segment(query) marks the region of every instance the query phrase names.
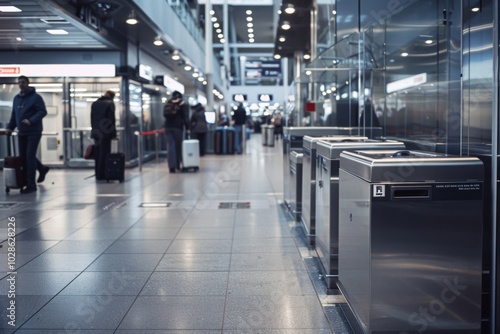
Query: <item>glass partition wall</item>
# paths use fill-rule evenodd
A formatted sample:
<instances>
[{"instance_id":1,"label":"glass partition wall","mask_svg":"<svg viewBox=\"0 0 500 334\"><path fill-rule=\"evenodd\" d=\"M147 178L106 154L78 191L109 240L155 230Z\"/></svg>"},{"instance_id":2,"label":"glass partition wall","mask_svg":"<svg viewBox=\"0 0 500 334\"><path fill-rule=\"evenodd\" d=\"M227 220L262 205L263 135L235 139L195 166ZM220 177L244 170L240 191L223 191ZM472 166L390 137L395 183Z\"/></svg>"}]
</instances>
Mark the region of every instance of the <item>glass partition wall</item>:
<instances>
[{"instance_id":1,"label":"glass partition wall","mask_svg":"<svg viewBox=\"0 0 500 334\"><path fill-rule=\"evenodd\" d=\"M499 164L492 157L492 142L497 136L499 124L494 124L499 83L494 82L494 69L498 68L498 58L493 49L493 45L499 45L493 38L498 36L498 20L493 20L499 5L491 0L422 0L414 2L406 8L392 12L376 21L373 25L338 41L305 67L296 83L306 90L302 103L307 100L316 102L316 116L312 117L303 112L310 121L305 124L337 126L381 126L386 137L401 140L411 149L479 157L485 164L485 199L483 229L483 314L485 333L490 325L495 326L490 332L498 332L499 322L490 323L492 312L500 319L500 307L491 308L500 304L497 292L500 282L496 277L500 259L496 254L500 237L496 228L498 199L496 184L500 183L493 172Z\"/></svg>"}]
</instances>

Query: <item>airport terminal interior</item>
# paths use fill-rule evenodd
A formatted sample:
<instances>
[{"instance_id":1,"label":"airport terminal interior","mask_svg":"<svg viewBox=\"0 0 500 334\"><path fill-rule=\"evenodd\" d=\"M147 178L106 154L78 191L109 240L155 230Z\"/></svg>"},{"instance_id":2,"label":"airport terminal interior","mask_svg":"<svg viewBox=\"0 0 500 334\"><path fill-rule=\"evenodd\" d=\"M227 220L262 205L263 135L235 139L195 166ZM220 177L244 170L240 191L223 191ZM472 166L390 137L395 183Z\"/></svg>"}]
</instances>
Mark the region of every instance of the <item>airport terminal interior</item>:
<instances>
[{"instance_id":1,"label":"airport terminal interior","mask_svg":"<svg viewBox=\"0 0 500 334\"><path fill-rule=\"evenodd\" d=\"M0 333L22 333L309 334L500 334L498 194L499 166L500 0L1 0L0 5L0 167L0 255ZM8 137L11 114L26 106L12 103L20 91L18 76L25 75L44 102L46 111L37 158L51 169L30 193L12 185L12 157L20 154L21 128ZM116 151L123 154L123 178L95 177L95 159L85 154L93 141L92 104L108 91L114 91ZM200 107L207 122L206 153L200 156L187 141L182 169L171 168L166 161L173 150L165 134L165 104L180 94L191 116ZM246 114L245 125L233 124L240 104ZM197 135L183 130L184 140Z\"/></svg>"}]
</instances>

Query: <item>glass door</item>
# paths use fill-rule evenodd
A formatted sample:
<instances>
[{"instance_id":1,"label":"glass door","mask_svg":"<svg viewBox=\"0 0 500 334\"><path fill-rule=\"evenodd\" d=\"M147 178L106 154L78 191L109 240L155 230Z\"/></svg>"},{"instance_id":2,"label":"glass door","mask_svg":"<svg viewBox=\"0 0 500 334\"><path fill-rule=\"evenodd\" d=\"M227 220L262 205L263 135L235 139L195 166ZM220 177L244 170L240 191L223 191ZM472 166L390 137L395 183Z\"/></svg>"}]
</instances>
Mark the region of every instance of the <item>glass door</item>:
<instances>
[{"instance_id":1,"label":"glass door","mask_svg":"<svg viewBox=\"0 0 500 334\"><path fill-rule=\"evenodd\" d=\"M87 146L94 142L90 137L91 126L90 113L92 103L102 96L106 90L112 90L116 92L115 101L117 122L119 123L121 112L121 105L120 101L122 100L120 85L120 79L114 78L100 82L81 80L73 81L68 83L69 98L68 101L68 111L64 121L65 125L64 130L65 162L69 167L86 167L93 166L94 160L85 160L83 156ZM122 128L117 124L118 130ZM118 136L121 137L120 132L118 131Z\"/></svg>"}]
</instances>

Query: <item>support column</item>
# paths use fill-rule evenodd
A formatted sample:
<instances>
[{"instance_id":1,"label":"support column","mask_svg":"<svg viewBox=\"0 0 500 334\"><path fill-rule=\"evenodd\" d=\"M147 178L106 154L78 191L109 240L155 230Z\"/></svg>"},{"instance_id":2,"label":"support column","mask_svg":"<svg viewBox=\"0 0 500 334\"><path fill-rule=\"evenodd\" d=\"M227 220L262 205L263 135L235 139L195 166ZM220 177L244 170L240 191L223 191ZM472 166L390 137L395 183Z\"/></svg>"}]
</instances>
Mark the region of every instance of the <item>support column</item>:
<instances>
[{"instance_id":1,"label":"support column","mask_svg":"<svg viewBox=\"0 0 500 334\"><path fill-rule=\"evenodd\" d=\"M207 111L214 111L214 96L213 91L214 87L213 82L213 71L212 67L213 57L212 28L212 22L210 18L211 15L210 12L212 8L211 4L211 0L207 0L205 4L205 67L207 86Z\"/></svg>"},{"instance_id":2,"label":"support column","mask_svg":"<svg viewBox=\"0 0 500 334\"><path fill-rule=\"evenodd\" d=\"M304 113L305 105L301 92L301 81L302 59L303 53L297 50L294 54L294 64L295 86L295 98L294 121L294 126L302 126L302 118Z\"/></svg>"}]
</instances>

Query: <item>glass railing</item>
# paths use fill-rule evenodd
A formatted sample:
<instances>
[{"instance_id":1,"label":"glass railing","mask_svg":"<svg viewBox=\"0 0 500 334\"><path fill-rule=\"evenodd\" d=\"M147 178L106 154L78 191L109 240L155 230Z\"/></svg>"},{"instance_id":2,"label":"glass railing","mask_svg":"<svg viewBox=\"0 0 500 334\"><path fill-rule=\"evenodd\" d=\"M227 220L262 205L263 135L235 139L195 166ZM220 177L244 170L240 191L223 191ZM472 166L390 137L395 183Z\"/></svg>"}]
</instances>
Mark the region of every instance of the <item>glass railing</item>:
<instances>
[{"instance_id":1,"label":"glass railing","mask_svg":"<svg viewBox=\"0 0 500 334\"><path fill-rule=\"evenodd\" d=\"M188 31L198 44L202 50L205 50L205 44L204 33L200 26L199 27L198 21L193 15L190 7L186 0L166 0L171 7L183 23Z\"/></svg>"}]
</instances>

